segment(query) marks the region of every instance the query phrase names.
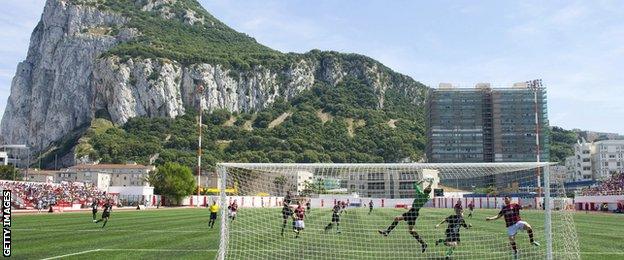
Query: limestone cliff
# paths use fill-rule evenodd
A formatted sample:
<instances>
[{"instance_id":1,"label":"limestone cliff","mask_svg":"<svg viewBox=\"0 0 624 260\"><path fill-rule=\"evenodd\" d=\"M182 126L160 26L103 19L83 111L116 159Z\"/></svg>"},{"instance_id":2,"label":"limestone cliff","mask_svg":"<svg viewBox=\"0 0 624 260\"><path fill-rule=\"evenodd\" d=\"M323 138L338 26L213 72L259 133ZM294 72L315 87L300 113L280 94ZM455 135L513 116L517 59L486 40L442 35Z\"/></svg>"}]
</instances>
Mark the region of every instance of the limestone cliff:
<instances>
[{"instance_id":1,"label":"limestone cliff","mask_svg":"<svg viewBox=\"0 0 624 260\"><path fill-rule=\"evenodd\" d=\"M2 143L27 143L37 150L44 149L80 126L90 123L98 112L104 111L115 124L122 125L130 118L139 116L156 117L175 117L185 113L185 109L198 106L200 98L205 109L225 108L231 111L257 111L272 103L279 96L288 100L317 83L335 85L348 77L361 79L374 89L377 95L379 108L383 108L387 89L393 88L411 99L414 105L422 106L425 88L422 84L392 71L378 62L361 55L314 51L304 54L282 54L258 44L250 37L236 33L212 17L194 1L170 0L156 0L118 1L134 5L131 10L117 8L108 1L66 0L48 0L40 22L33 31L27 59L20 63L12 84L10 97L0 127ZM244 50L232 49L237 54L251 48L254 53L240 58L246 61L261 54L281 59L278 65L266 61L262 56L248 66L231 66L228 60L233 54L212 52L202 53L199 60L176 58L188 57L190 53L182 53L183 46L178 50L162 50L167 40L153 38L147 24L136 22L145 17L202 33L214 38L223 33L235 33L245 41ZM195 92L200 83L205 89L201 96Z\"/></svg>"}]
</instances>

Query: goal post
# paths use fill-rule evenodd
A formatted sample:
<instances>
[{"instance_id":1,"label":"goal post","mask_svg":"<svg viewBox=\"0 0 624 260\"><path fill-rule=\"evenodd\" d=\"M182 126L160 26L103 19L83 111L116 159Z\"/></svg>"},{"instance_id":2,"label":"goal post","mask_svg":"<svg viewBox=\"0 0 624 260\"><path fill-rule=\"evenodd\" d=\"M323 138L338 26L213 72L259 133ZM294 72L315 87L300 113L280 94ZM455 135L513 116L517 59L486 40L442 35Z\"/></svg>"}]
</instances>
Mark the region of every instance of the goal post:
<instances>
[{"instance_id":1,"label":"goal post","mask_svg":"<svg viewBox=\"0 0 624 260\"><path fill-rule=\"evenodd\" d=\"M220 190L221 226L218 259L288 259L292 258L315 259L432 259L450 256L454 259L509 259L514 256L520 259L580 259L577 237L571 210L572 200L566 197L562 178L550 174L549 167L553 163L520 162L516 163L357 163L349 164L319 163L311 164L289 163L217 163ZM505 216L491 222L485 218L497 216L505 202L505 197L522 206L520 213L523 225L507 227ZM232 219L228 208L234 202L238 207L236 217ZM537 190L537 173L541 174L543 197ZM422 208L415 198L422 198ZM509 231L514 234L512 244Z\"/></svg>"}]
</instances>

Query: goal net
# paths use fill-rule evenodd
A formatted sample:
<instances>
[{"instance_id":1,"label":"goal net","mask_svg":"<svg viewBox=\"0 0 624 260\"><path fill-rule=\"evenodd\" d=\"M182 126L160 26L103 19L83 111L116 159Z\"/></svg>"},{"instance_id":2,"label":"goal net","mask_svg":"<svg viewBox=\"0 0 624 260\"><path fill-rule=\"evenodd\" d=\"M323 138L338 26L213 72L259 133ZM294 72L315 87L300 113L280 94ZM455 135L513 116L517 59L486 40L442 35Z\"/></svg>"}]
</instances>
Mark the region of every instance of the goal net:
<instances>
[{"instance_id":1,"label":"goal net","mask_svg":"<svg viewBox=\"0 0 624 260\"><path fill-rule=\"evenodd\" d=\"M549 173L550 163L465 163L443 164L412 163L398 164L271 164L221 163L217 168L220 175L221 237L217 258L222 259L446 259L580 259L578 244L571 208L574 202L565 196L562 178Z\"/></svg>"}]
</instances>

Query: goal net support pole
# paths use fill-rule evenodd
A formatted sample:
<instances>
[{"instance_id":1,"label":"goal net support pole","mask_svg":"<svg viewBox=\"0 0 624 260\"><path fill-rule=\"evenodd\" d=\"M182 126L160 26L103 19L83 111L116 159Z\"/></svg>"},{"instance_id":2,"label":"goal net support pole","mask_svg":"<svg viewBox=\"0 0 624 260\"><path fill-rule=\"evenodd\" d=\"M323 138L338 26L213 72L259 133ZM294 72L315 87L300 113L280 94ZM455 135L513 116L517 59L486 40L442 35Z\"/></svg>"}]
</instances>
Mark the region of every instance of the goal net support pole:
<instances>
[{"instance_id":1,"label":"goal net support pole","mask_svg":"<svg viewBox=\"0 0 624 260\"><path fill-rule=\"evenodd\" d=\"M219 182L220 192L220 202L219 202L221 213L221 236L219 248L218 256L217 256L219 260L224 260L226 254L227 248L227 244L228 240L226 236L228 236L227 227L228 229L228 217L227 204L226 190L227 184L227 172L224 165L218 165L217 168L220 184Z\"/></svg>"},{"instance_id":2,"label":"goal net support pole","mask_svg":"<svg viewBox=\"0 0 624 260\"><path fill-rule=\"evenodd\" d=\"M551 198L550 173L549 166L545 166L543 170L544 174L544 184L545 188L544 191L545 219L545 228L546 252L546 256L547 260L553 260L552 229L552 219Z\"/></svg>"}]
</instances>

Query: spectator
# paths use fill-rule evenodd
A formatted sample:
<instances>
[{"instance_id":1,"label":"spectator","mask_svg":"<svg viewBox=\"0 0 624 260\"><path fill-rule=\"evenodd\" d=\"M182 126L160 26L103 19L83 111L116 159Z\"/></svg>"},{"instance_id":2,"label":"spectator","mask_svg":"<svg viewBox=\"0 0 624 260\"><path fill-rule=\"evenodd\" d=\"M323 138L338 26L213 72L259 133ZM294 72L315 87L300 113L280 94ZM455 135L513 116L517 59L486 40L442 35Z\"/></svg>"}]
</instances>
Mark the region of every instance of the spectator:
<instances>
[{"instance_id":1,"label":"spectator","mask_svg":"<svg viewBox=\"0 0 624 260\"><path fill-rule=\"evenodd\" d=\"M79 204L85 205L95 198L105 198L105 193L101 191L94 185L86 184L75 182L64 182L58 184L27 182L7 181L0 181L0 189L5 190L12 190L13 194L15 198L12 202L13 206L17 208L41 208L54 205L58 203Z\"/></svg>"},{"instance_id":2,"label":"spectator","mask_svg":"<svg viewBox=\"0 0 624 260\"><path fill-rule=\"evenodd\" d=\"M624 173L617 173L619 174L614 174L608 179L604 181L598 185L593 187L586 188L581 191L581 195L586 196L614 195L624 194Z\"/></svg>"}]
</instances>

